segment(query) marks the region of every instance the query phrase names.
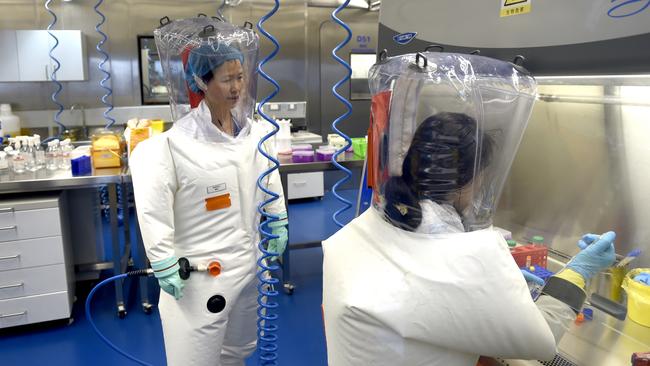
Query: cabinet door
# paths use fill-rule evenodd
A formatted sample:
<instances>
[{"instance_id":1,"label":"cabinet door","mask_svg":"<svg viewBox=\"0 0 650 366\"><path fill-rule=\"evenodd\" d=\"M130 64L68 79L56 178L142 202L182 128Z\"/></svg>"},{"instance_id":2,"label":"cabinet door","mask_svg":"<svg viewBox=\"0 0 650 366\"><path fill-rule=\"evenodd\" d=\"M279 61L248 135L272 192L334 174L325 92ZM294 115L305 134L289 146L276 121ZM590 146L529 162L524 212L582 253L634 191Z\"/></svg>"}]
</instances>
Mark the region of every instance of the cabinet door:
<instances>
[{"instance_id":1,"label":"cabinet door","mask_svg":"<svg viewBox=\"0 0 650 366\"><path fill-rule=\"evenodd\" d=\"M19 73L17 51L16 32L12 30L2 30L0 33L0 82L15 81L19 81Z\"/></svg>"},{"instance_id":2,"label":"cabinet door","mask_svg":"<svg viewBox=\"0 0 650 366\"><path fill-rule=\"evenodd\" d=\"M78 30L60 30L52 32L59 39L59 44L52 54L58 59L61 65L57 75L57 80L62 81L79 81L86 80L87 68L85 46L83 33ZM49 36L49 47L52 47L55 43L53 38ZM54 67L54 61L51 66Z\"/></svg>"},{"instance_id":3,"label":"cabinet door","mask_svg":"<svg viewBox=\"0 0 650 366\"><path fill-rule=\"evenodd\" d=\"M49 38L51 38L46 31L36 30L17 30L16 34L19 74L20 81L44 81L49 80L49 75L52 70L50 65L49 52Z\"/></svg>"},{"instance_id":4,"label":"cabinet door","mask_svg":"<svg viewBox=\"0 0 650 366\"><path fill-rule=\"evenodd\" d=\"M55 65L54 61L50 59L49 51L55 44L55 39L45 30L28 30L26 31L16 31L16 44L18 52L18 62L20 81L44 81L51 80L51 75ZM85 45L82 32L77 30L55 30L51 33L57 37L59 43L52 55L59 60L60 67L56 75L57 81L79 81L86 80L87 66Z\"/></svg>"}]
</instances>

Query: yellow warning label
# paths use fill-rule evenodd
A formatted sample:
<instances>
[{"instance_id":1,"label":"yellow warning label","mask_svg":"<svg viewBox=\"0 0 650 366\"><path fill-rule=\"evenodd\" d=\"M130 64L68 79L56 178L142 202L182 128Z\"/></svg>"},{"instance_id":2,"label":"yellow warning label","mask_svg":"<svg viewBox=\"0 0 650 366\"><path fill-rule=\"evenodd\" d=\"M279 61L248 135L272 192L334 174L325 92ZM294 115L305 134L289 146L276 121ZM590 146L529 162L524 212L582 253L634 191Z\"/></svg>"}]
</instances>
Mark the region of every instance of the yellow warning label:
<instances>
[{"instance_id":1,"label":"yellow warning label","mask_svg":"<svg viewBox=\"0 0 650 366\"><path fill-rule=\"evenodd\" d=\"M515 15L519 15L529 13L531 10L531 4L532 0L500 0L501 4L500 13L500 17L505 17Z\"/></svg>"}]
</instances>

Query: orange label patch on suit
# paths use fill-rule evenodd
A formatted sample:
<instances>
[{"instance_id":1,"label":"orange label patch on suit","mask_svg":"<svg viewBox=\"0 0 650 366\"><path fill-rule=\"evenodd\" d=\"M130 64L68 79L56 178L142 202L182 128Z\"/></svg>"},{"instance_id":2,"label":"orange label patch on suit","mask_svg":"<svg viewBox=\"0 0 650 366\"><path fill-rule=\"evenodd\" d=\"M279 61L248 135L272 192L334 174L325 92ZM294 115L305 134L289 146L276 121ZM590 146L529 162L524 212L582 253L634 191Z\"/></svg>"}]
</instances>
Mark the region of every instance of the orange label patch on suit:
<instances>
[{"instance_id":1,"label":"orange label patch on suit","mask_svg":"<svg viewBox=\"0 0 650 366\"><path fill-rule=\"evenodd\" d=\"M230 193L225 194L205 199L205 206L207 211L213 211L227 208L231 206Z\"/></svg>"}]
</instances>

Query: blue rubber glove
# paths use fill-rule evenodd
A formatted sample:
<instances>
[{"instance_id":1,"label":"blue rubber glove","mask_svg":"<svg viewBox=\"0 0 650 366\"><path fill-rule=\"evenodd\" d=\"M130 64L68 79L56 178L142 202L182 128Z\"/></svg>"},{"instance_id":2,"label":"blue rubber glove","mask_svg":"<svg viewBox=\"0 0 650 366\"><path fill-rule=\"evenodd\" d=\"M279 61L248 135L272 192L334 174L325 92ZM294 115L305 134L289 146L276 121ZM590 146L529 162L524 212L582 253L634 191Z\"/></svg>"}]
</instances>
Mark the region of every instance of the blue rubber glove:
<instances>
[{"instance_id":1,"label":"blue rubber glove","mask_svg":"<svg viewBox=\"0 0 650 366\"><path fill-rule=\"evenodd\" d=\"M154 275L157 279L160 287L162 290L175 297L178 301L183 295L182 291L184 287L184 284L180 277L179 272L180 267L178 264L178 259L175 257L170 257L161 261L151 262L151 266L154 271Z\"/></svg>"},{"instance_id":2,"label":"blue rubber glove","mask_svg":"<svg viewBox=\"0 0 650 366\"><path fill-rule=\"evenodd\" d=\"M280 237L278 238L269 240L269 242L267 250L270 252L277 253L278 256L282 256L286 248L288 240L288 232L287 228L288 224L287 213L286 212L279 214L279 221L272 222L268 225L271 230L272 234Z\"/></svg>"},{"instance_id":3,"label":"blue rubber glove","mask_svg":"<svg viewBox=\"0 0 650 366\"><path fill-rule=\"evenodd\" d=\"M521 270L522 273L526 281L527 282L531 282L538 285L543 286L546 282L541 278L525 270Z\"/></svg>"},{"instance_id":4,"label":"blue rubber glove","mask_svg":"<svg viewBox=\"0 0 650 366\"><path fill-rule=\"evenodd\" d=\"M635 282L636 281L642 283L646 285L650 285L650 273L641 273L634 277Z\"/></svg>"},{"instance_id":5,"label":"blue rubber glove","mask_svg":"<svg viewBox=\"0 0 650 366\"><path fill-rule=\"evenodd\" d=\"M584 235L577 245L582 249L568 264L566 268L574 271L580 274L586 281L598 273L612 265L616 259L615 252L614 242L616 235L612 230L601 235L589 234Z\"/></svg>"}]
</instances>

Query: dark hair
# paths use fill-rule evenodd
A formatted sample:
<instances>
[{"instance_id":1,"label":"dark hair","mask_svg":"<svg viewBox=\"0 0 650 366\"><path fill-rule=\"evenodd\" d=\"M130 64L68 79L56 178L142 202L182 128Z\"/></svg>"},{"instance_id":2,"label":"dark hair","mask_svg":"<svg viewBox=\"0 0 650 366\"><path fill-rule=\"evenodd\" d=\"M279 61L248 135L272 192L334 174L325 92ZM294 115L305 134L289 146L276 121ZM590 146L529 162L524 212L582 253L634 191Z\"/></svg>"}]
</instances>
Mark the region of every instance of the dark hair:
<instances>
[{"instance_id":1,"label":"dark hair","mask_svg":"<svg viewBox=\"0 0 650 366\"><path fill-rule=\"evenodd\" d=\"M458 190L472 181L477 163L479 171L488 165L491 159L493 144L489 136L484 135L479 156L481 160L477 162L477 122L467 114L443 112L429 117L418 126L402 166L402 176L390 178L385 184L384 189L385 205L384 212L389 221L396 226L411 231L420 225L422 218L419 200L428 199L438 203L449 203L449 194Z\"/></svg>"}]
</instances>

